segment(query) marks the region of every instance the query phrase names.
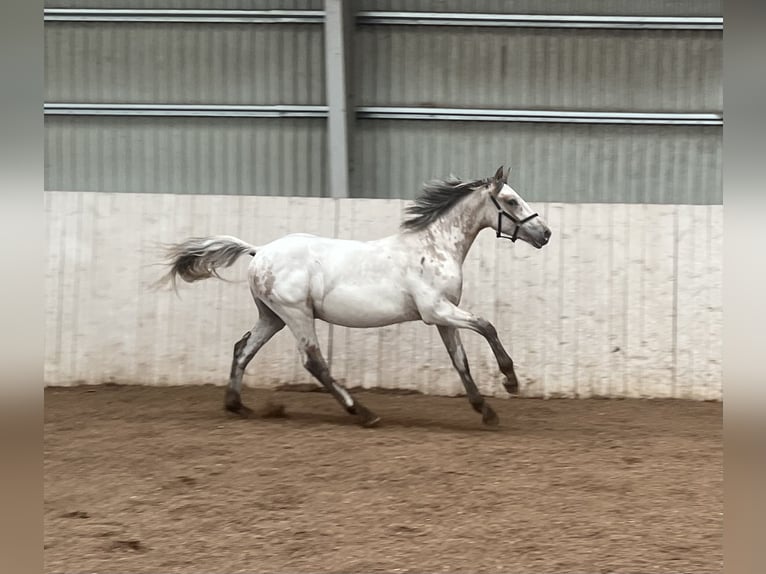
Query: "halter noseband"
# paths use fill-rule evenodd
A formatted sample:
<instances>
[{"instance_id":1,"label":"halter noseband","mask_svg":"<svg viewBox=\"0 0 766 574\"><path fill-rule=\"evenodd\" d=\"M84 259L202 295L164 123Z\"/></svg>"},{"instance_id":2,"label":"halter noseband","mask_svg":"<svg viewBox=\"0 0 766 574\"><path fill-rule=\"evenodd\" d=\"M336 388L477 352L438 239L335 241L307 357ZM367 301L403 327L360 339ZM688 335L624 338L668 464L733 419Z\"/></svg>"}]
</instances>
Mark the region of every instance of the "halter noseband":
<instances>
[{"instance_id":1,"label":"halter noseband","mask_svg":"<svg viewBox=\"0 0 766 574\"><path fill-rule=\"evenodd\" d=\"M498 218L496 234L496 238L502 238L509 239L513 242L517 241L519 231L521 226L538 216L538 213L533 213L521 220L518 219L513 215L504 210L491 193L490 194L490 198L498 210ZM504 235L501 230L502 226L502 221L503 215L513 222L515 226L512 236Z\"/></svg>"}]
</instances>

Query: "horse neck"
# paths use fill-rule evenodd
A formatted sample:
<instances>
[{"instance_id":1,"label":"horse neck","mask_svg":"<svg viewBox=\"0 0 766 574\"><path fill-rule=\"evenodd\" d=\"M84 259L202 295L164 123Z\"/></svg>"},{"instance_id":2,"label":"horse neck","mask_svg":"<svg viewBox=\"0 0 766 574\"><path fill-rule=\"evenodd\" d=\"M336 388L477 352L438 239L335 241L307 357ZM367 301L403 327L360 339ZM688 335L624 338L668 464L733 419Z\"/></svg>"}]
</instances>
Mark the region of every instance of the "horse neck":
<instances>
[{"instance_id":1,"label":"horse neck","mask_svg":"<svg viewBox=\"0 0 766 574\"><path fill-rule=\"evenodd\" d=\"M487 213L486 197L483 190L477 190L424 230L428 242L437 250L448 253L462 264L476 237L481 230L491 225Z\"/></svg>"}]
</instances>

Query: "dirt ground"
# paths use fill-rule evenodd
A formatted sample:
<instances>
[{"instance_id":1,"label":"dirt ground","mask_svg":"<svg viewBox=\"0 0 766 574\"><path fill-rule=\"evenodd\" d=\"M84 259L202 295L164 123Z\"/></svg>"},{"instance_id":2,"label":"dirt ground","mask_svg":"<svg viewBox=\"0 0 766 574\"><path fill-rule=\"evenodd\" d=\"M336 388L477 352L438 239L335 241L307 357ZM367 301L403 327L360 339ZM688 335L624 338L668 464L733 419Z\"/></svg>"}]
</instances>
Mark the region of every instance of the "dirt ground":
<instances>
[{"instance_id":1,"label":"dirt ground","mask_svg":"<svg viewBox=\"0 0 766 574\"><path fill-rule=\"evenodd\" d=\"M48 388L45 393L45 571L76 573L211 573L494 572L498 573L621 572L722 572L722 406L716 403L632 400L490 400L502 421L496 430L483 427L465 399L360 392L354 393L383 419L379 428L362 429L326 393L245 391L244 401L252 406L272 398L286 405L287 418L239 419L222 411L223 389L209 386L161 388L109 385L96 387Z\"/></svg>"}]
</instances>

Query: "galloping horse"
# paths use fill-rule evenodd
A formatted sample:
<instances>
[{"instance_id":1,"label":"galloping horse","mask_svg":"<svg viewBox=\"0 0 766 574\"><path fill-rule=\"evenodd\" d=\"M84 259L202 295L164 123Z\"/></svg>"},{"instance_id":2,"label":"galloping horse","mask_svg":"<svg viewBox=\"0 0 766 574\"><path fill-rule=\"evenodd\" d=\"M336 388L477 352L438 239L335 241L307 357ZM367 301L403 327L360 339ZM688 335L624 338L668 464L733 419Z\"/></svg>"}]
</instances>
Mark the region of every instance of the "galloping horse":
<instances>
[{"instance_id":1,"label":"galloping horse","mask_svg":"<svg viewBox=\"0 0 766 574\"><path fill-rule=\"evenodd\" d=\"M320 350L314 326L315 319L347 327L376 327L417 320L436 326L467 393L468 400L486 425L498 425L498 417L480 394L472 378L458 329L471 329L486 339L505 378L504 387L512 395L519 391L513 362L502 345L493 324L458 307L463 287L462 264L479 231L487 227L495 229L497 237L522 240L539 249L547 243L551 235L549 227L507 183L509 174L501 166L492 178L464 182L453 177L427 183L422 194L412 204L398 234L367 242L327 238L304 234L290 234L258 248L232 236L192 238L171 247L168 252L170 270L164 278L175 287L177 275L189 282L218 276L217 269L230 266L244 253L253 257L248 269L248 280L259 314L258 322L235 344L229 382L225 395L225 409L246 417L253 412L241 401L242 376L247 365L268 340L287 325L295 337L305 368L364 426L373 426L380 420L333 378Z\"/></svg>"}]
</instances>

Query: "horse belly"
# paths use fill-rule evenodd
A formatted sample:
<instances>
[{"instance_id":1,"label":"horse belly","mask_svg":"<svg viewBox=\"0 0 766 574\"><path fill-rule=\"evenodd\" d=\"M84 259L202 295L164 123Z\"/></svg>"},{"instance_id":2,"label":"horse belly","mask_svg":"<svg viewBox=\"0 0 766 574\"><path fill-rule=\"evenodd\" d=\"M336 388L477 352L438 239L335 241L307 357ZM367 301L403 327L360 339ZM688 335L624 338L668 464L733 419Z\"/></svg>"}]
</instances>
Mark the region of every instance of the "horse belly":
<instances>
[{"instance_id":1,"label":"horse belly","mask_svg":"<svg viewBox=\"0 0 766 574\"><path fill-rule=\"evenodd\" d=\"M314 311L316 317L330 323L348 327L364 328L369 327L379 327L418 319L419 315L412 299L409 295L393 288L388 288L384 285L357 285L351 286L337 287L331 290L319 301L314 300Z\"/></svg>"}]
</instances>

